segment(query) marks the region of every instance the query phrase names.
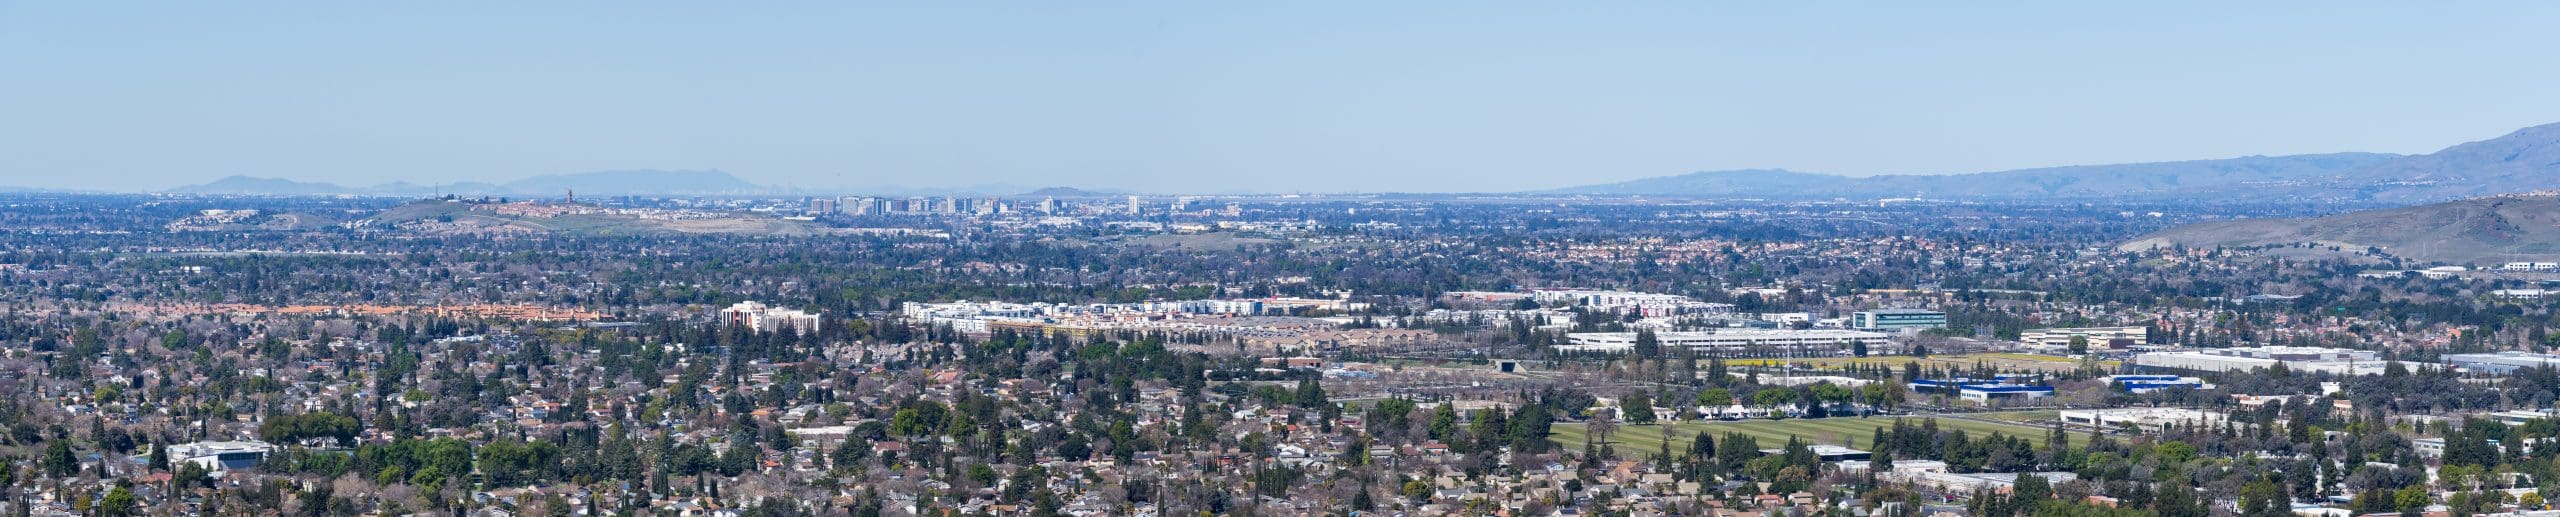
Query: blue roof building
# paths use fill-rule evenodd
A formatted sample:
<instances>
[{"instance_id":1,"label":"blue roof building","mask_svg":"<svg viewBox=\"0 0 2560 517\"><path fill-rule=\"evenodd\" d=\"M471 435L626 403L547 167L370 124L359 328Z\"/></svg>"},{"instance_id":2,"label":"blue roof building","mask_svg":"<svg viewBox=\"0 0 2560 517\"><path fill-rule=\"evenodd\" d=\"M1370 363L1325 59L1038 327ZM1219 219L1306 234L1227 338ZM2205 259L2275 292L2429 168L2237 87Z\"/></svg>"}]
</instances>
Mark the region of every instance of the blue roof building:
<instances>
[{"instance_id":1,"label":"blue roof building","mask_svg":"<svg viewBox=\"0 0 2560 517\"><path fill-rule=\"evenodd\" d=\"M2007 384L1971 384L1960 387L1959 396L1965 400L1988 403L1994 401L2042 398L2054 396L2056 389L2050 386Z\"/></svg>"},{"instance_id":2,"label":"blue roof building","mask_svg":"<svg viewBox=\"0 0 2560 517\"><path fill-rule=\"evenodd\" d=\"M2139 394L2177 388L2211 389L2211 385L2206 384L2202 379L2175 375L2146 375L2117 375L2108 377L2111 386L2129 393Z\"/></svg>"}]
</instances>

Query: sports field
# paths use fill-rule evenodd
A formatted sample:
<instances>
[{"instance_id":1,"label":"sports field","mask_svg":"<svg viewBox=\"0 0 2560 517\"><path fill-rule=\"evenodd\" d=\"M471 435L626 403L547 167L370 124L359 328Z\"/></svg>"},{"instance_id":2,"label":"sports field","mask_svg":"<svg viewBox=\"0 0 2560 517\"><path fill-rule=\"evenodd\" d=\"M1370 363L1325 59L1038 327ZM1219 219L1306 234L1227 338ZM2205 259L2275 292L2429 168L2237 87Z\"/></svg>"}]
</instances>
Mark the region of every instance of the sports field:
<instances>
[{"instance_id":1,"label":"sports field","mask_svg":"<svg viewBox=\"0 0 2560 517\"><path fill-rule=\"evenodd\" d=\"M1674 424L1636 425L1620 424L1610 437L1620 454L1647 453L1658 450L1665 426L1670 428L1673 451L1681 450L1701 430L1711 432L1720 439L1726 434L1737 432L1751 436L1764 448L1776 448L1784 445L1791 435L1812 443L1864 447L1878 428L1889 428L1897 418L1909 418L1916 426L1923 417L1869 417L1865 418L1844 418L1686 422ZM1997 432L2010 436L2024 436L2041 448L2050 428L2008 422L2053 418L2052 411L2024 411L2020 412L1970 414L1971 420L1937 416L1939 429L1963 429L1975 440ZM1570 449L1581 448L1587 431L1581 423L1561 423L1553 426L1551 440ZM2085 445L2087 433L2073 433L2069 440L2074 446Z\"/></svg>"}]
</instances>

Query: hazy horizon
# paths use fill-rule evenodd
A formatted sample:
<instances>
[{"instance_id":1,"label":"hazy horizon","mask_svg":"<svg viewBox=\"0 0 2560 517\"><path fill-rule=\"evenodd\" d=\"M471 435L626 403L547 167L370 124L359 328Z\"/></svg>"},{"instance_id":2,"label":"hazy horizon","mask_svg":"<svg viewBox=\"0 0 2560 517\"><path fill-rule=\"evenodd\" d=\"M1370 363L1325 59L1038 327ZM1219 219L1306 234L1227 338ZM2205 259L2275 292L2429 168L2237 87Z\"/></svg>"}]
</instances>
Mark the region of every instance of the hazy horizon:
<instances>
[{"instance_id":1,"label":"hazy horizon","mask_svg":"<svg viewBox=\"0 0 2560 517\"><path fill-rule=\"evenodd\" d=\"M2057 166L2342 152L2423 153L2560 119L2560 69L2535 65L2560 44L2560 5L2528 2L2438 5L2367 3L1925 6L1908 5L1560 6L1530 4L1252 5L848 4L55 4L0 1L0 113L0 186L128 191L162 189L239 175L343 184L501 182L541 175L624 169L718 169L759 184L817 189L1055 186L1151 192L1489 192L1546 189L1712 170L1771 168L1844 175L1961 173Z\"/></svg>"}]
</instances>

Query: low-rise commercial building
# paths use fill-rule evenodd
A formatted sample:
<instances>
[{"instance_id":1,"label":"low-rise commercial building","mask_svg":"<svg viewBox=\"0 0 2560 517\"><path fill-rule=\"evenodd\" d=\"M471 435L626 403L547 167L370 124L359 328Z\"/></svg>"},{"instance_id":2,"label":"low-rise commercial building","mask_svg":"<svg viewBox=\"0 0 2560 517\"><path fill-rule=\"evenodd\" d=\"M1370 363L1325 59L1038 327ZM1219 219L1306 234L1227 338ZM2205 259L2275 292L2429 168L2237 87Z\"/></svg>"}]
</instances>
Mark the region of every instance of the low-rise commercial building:
<instances>
[{"instance_id":1,"label":"low-rise commercial building","mask_svg":"<svg viewBox=\"0 0 2560 517\"><path fill-rule=\"evenodd\" d=\"M2130 393L2139 394L2177 388L2210 389L2211 385L2198 378L2173 375L2115 375L2106 378L2112 387Z\"/></svg>"},{"instance_id":2,"label":"low-rise commercial building","mask_svg":"<svg viewBox=\"0 0 2560 517\"><path fill-rule=\"evenodd\" d=\"M2381 360L2375 351L2317 347L2269 346L2144 353L2134 357L2134 363L2139 366L2206 372L2247 371L2263 368L2271 368L2279 364L2296 371L2330 373L2344 375L2367 375L2384 373L2389 363ZM2403 361L2402 366L2413 369L2430 364Z\"/></svg>"},{"instance_id":3,"label":"low-rise commercial building","mask_svg":"<svg viewBox=\"0 0 2560 517\"><path fill-rule=\"evenodd\" d=\"M1681 295L1608 290L1576 289L1543 289L1528 293L1542 304L1557 305L1580 305L1596 310L1620 314L1635 314L1646 317L1698 315L1727 315L1733 312L1733 304L1705 302Z\"/></svg>"},{"instance_id":4,"label":"low-rise commercial building","mask_svg":"<svg viewBox=\"0 0 2560 517\"><path fill-rule=\"evenodd\" d=\"M2068 346L2075 337L2084 339L2091 347L2105 347L2122 339L2127 344L2145 344L2148 339L2148 328L2139 326L2120 327L2061 328L2028 330L2021 333L2020 341L2030 345L2053 347Z\"/></svg>"},{"instance_id":5,"label":"low-rise commercial building","mask_svg":"<svg viewBox=\"0 0 2560 517\"><path fill-rule=\"evenodd\" d=\"M1872 457L1872 452L1833 445L1810 445L1807 449L1822 461L1829 462L1854 461L1869 461ZM1786 450L1782 448L1759 450L1764 455L1782 455Z\"/></svg>"},{"instance_id":6,"label":"low-rise commercial building","mask_svg":"<svg viewBox=\"0 0 2560 517\"><path fill-rule=\"evenodd\" d=\"M2521 426L2532 422L2560 418L2560 409L2545 409L2541 410L2519 410L2501 411L2487 414L2487 418L2509 426Z\"/></svg>"},{"instance_id":7,"label":"low-rise commercial building","mask_svg":"<svg viewBox=\"0 0 2560 517\"><path fill-rule=\"evenodd\" d=\"M1874 331L1890 331L1894 330L1944 328L1947 324L1947 318L1944 312L1916 309L1883 309L1879 310L1853 312L1850 326L1856 329Z\"/></svg>"},{"instance_id":8,"label":"low-rise commercial building","mask_svg":"<svg viewBox=\"0 0 2560 517\"><path fill-rule=\"evenodd\" d=\"M2055 393L2055 387L2020 383L2007 377L1999 380L1987 381L1973 379L1917 380L1908 383L1908 387L1915 392L1924 394L1953 395L1963 400L1985 403L2001 401L2052 397Z\"/></svg>"},{"instance_id":9,"label":"low-rise commercial building","mask_svg":"<svg viewBox=\"0 0 2560 517\"><path fill-rule=\"evenodd\" d=\"M2114 409L2066 410L2058 412L2058 418L2064 425L2081 429L2124 429L2130 427L2146 432L2154 432L2168 426L2179 426L2218 425L2228 417L2222 413L2182 408L2118 408Z\"/></svg>"},{"instance_id":10,"label":"low-rise commercial building","mask_svg":"<svg viewBox=\"0 0 2560 517\"><path fill-rule=\"evenodd\" d=\"M1655 334L1656 341L1665 349L1684 347L1703 351L1742 352L1757 349L1785 352L1815 352L1825 354L1836 354L1862 343L1870 347L1882 347L1890 344L1890 336L1884 333L1832 329L1785 330L1780 329L1717 329L1719 330L1662 332ZM1568 344L1556 346L1556 350L1570 352L1620 352L1632 350L1639 334L1634 332L1593 332L1567 334Z\"/></svg>"},{"instance_id":11,"label":"low-rise commercial building","mask_svg":"<svg viewBox=\"0 0 2560 517\"><path fill-rule=\"evenodd\" d=\"M211 471L247 470L257 467L263 460L264 456L276 449L273 445L259 441L208 441L169 445L171 462L195 463Z\"/></svg>"},{"instance_id":12,"label":"low-rise commercial building","mask_svg":"<svg viewBox=\"0 0 2560 517\"><path fill-rule=\"evenodd\" d=\"M1909 468L1897 462L1891 471L1878 473L1879 480L1935 489L1943 493L1969 493L1986 490L1997 493L2006 493L2014 488L2020 476L2039 476L2051 484L2059 484L2077 479L2077 474L2069 472L1994 473L1954 473L1946 471L1942 463L1933 468Z\"/></svg>"},{"instance_id":13,"label":"low-rise commercial building","mask_svg":"<svg viewBox=\"0 0 2560 517\"><path fill-rule=\"evenodd\" d=\"M2538 367L2551 368L2560 368L2560 355L2515 351L2491 353L2449 354L2442 356L2445 363L2469 372L2493 374L2508 374L2521 369Z\"/></svg>"},{"instance_id":14,"label":"low-rise commercial building","mask_svg":"<svg viewBox=\"0 0 2560 517\"><path fill-rule=\"evenodd\" d=\"M2502 265L2501 269L2509 271L2560 271L2560 262L2509 262Z\"/></svg>"},{"instance_id":15,"label":"low-rise commercial building","mask_svg":"<svg viewBox=\"0 0 2560 517\"><path fill-rule=\"evenodd\" d=\"M1829 376L1808 375L1804 376L1765 376L1760 378L1761 384L1780 386L1801 386L1825 383L1846 387L1861 387L1879 381L1841 376Z\"/></svg>"},{"instance_id":16,"label":"low-rise commercial building","mask_svg":"<svg viewBox=\"0 0 2560 517\"><path fill-rule=\"evenodd\" d=\"M2280 363L2278 360L2192 351L2147 353L2135 356L2134 361L2139 366L2208 372L2243 371L2272 367Z\"/></svg>"},{"instance_id":17,"label":"low-rise commercial building","mask_svg":"<svg viewBox=\"0 0 2560 517\"><path fill-rule=\"evenodd\" d=\"M2500 289L2491 291L2492 296L2503 299L2514 300L2537 300L2560 295L2560 291L2541 289Z\"/></svg>"},{"instance_id":18,"label":"low-rise commercial building","mask_svg":"<svg viewBox=\"0 0 2560 517\"><path fill-rule=\"evenodd\" d=\"M1979 384L1962 386L1959 390L1959 398L1969 401L1984 403L2052 397L2056 392L2056 388L2049 386L2010 384Z\"/></svg>"}]
</instances>

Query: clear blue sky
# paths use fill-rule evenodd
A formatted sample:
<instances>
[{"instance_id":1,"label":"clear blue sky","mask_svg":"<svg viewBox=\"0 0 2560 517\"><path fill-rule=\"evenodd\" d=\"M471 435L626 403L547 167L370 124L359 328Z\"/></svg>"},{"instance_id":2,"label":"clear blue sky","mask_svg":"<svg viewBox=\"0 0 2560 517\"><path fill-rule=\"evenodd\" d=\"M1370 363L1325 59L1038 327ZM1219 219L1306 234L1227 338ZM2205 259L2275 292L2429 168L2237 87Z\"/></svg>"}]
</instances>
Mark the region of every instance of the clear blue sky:
<instances>
[{"instance_id":1,"label":"clear blue sky","mask_svg":"<svg viewBox=\"0 0 2560 517\"><path fill-rule=\"evenodd\" d=\"M761 183L810 187L1064 185L1153 191L1492 191L1543 188L1706 170L1771 167L1850 174L1959 172L2041 166L2340 151L2424 152L2560 119L2560 2L1966 2L1534 3L1315 2L1015 3L686 2L0 2L0 186L154 190L236 174L346 183L494 181L539 174L627 168L718 168Z\"/></svg>"}]
</instances>

